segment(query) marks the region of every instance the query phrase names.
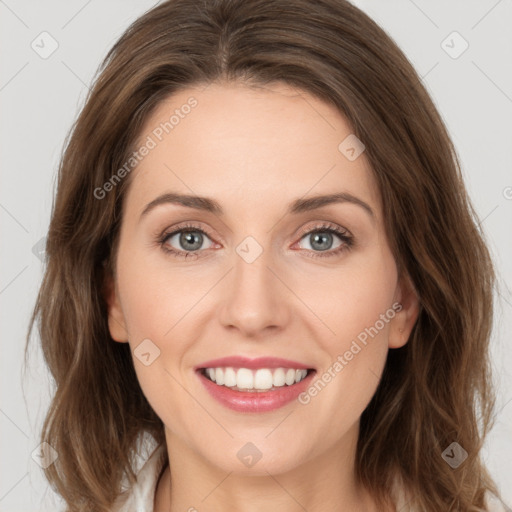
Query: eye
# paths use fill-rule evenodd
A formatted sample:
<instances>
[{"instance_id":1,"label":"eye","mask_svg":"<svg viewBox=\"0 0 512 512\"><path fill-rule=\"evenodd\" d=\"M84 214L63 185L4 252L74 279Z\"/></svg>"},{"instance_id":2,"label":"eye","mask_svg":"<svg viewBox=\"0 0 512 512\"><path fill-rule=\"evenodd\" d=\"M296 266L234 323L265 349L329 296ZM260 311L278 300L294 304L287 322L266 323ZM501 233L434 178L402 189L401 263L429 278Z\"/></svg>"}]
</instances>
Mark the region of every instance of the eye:
<instances>
[{"instance_id":1,"label":"eye","mask_svg":"<svg viewBox=\"0 0 512 512\"><path fill-rule=\"evenodd\" d=\"M198 252L212 247L213 243L209 236L204 230L192 225L186 225L170 232L164 233L159 240L160 245L164 251L178 257L188 257L192 256L196 258L199 256ZM209 242L209 245L204 246L205 242Z\"/></svg>"},{"instance_id":2,"label":"eye","mask_svg":"<svg viewBox=\"0 0 512 512\"><path fill-rule=\"evenodd\" d=\"M310 257L326 257L335 256L346 250L352 249L354 243L352 234L351 236L348 231L342 229L335 225L329 224L322 224L321 226L317 226L311 230L302 235L301 240L306 240L307 243L305 249L310 251ZM337 245L336 238L338 239Z\"/></svg>"},{"instance_id":3,"label":"eye","mask_svg":"<svg viewBox=\"0 0 512 512\"><path fill-rule=\"evenodd\" d=\"M332 257L351 249L354 244L353 236L347 231L334 224L324 223L307 231L302 231L298 245L303 239L307 242L305 247L299 247L305 250L305 254L310 257ZM170 232L164 232L157 240L163 251L174 257L183 258L192 258L196 259L203 256L204 250L211 248L215 245L210 235L203 229L192 224L179 227Z\"/></svg>"}]
</instances>

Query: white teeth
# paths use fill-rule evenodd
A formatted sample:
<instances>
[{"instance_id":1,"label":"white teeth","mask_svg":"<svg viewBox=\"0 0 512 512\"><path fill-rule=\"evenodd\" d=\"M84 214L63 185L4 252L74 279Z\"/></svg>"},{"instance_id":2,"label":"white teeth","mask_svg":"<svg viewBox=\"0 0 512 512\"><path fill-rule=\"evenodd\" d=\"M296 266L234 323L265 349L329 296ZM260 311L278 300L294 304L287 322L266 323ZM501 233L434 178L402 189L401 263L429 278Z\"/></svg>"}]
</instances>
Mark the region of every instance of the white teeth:
<instances>
[{"instance_id":1,"label":"white teeth","mask_svg":"<svg viewBox=\"0 0 512 512\"><path fill-rule=\"evenodd\" d=\"M205 375L211 380L219 385L224 385L229 388L252 390L267 390L292 385L299 382L305 378L307 374L307 370L303 369L289 369L281 368L271 369L263 368L256 370L241 368L236 369L231 367L222 368L222 367L205 369Z\"/></svg>"},{"instance_id":2,"label":"white teeth","mask_svg":"<svg viewBox=\"0 0 512 512\"><path fill-rule=\"evenodd\" d=\"M255 374L254 381L254 388L259 389L269 389L273 386L273 381L272 372L268 369L258 369Z\"/></svg>"},{"instance_id":3,"label":"white teeth","mask_svg":"<svg viewBox=\"0 0 512 512\"><path fill-rule=\"evenodd\" d=\"M254 377L252 371L248 369L244 368L240 368L237 373L237 387L250 389L254 388ZM223 370L217 367L217 372ZM220 383L216 380L217 384Z\"/></svg>"},{"instance_id":4,"label":"white teeth","mask_svg":"<svg viewBox=\"0 0 512 512\"><path fill-rule=\"evenodd\" d=\"M238 386L237 385L237 377L236 373L233 368L226 368L224 372L224 385L228 387Z\"/></svg>"},{"instance_id":5,"label":"white teeth","mask_svg":"<svg viewBox=\"0 0 512 512\"><path fill-rule=\"evenodd\" d=\"M285 381L287 385L291 385L295 383L295 370L291 369L288 369L286 373L285 380Z\"/></svg>"},{"instance_id":6,"label":"white teeth","mask_svg":"<svg viewBox=\"0 0 512 512\"><path fill-rule=\"evenodd\" d=\"M273 378L273 385L277 387L280 387L285 385L285 372L283 368L278 368L274 371Z\"/></svg>"},{"instance_id":7,"label":"white teeth","mask_svg":"<svg viewBox=\"0 0 512 512\"><path fill-rule=\"evenodd\" d=\"M219 385L223 385L224 383L224 373L222 369L220 368L216 368L215 373L215 380Z\"/></svg>"}]
</instances>

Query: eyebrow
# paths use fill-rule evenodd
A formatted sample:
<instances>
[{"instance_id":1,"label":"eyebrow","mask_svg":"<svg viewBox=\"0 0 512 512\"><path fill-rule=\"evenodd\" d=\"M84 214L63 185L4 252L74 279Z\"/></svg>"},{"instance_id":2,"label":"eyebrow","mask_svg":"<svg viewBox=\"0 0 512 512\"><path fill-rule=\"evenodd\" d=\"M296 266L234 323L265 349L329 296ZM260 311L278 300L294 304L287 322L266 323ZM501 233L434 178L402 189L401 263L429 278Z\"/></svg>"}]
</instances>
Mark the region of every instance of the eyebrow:
<instances>
[{"instance_id":1,"label":"eyebrow","mask_svg":"<svg viewBox=\"0 0 512 512\"><path fill-rule=\"evenodd\" d=\"M146 205L141 214L141 218L148 214L152 210L156 207L163 204L177 204L182 206L212 213L218 215L224 215L223 210L219 203L212 198L170 192L162 194ZM357 205L361 207L374 219L375 215L371 207L365 202L352 194L345 192L315 196L303 199L301 198L294 201L289 205L288 213L293 214L298 214L317 209L331 204L342 203L349 203Z\"/></svg>"}]
</instances>

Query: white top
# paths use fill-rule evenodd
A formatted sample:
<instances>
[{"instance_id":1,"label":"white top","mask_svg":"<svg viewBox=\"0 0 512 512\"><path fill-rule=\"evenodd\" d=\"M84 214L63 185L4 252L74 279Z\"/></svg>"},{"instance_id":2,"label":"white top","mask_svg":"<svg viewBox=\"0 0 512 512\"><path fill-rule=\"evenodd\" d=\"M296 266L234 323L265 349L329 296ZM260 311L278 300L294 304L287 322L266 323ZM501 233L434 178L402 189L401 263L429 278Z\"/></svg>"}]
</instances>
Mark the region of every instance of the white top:
<instances>
[{"instance_id":1,"label":"white top","mask_svg":"<svg viewBox=\"0 0 512 512\"><path fill-rule=\"evenodd\" d=\"M122 493L118 498L111 512L154 512L154 501L157 482L159 476L163 468L166 458L166 449L164 444L159 444L153 451L141 468L137 474L137 483L127 492Z\"/></svg>"},{"instance_id":2,"label":"white top","mask_svg":"<svg viewBox=\"0 0 512 512\"><path fill-rule=\"evenodd\" d=\"M157 481L165 463L166 459L166 450L164 445L158 445L153 451L141 468L137 474L137 482L129 491L122 493L116 502L112 512L154 512L154 500ZM486 505L489 512L510 512L511 509L507 509L498 498L489 494L486 497ZM416 512L409 506L407 506L408 501L402 491L398 487L395 494L396 498L396 510L402 512Z\"/></svg>"}]
</instances>

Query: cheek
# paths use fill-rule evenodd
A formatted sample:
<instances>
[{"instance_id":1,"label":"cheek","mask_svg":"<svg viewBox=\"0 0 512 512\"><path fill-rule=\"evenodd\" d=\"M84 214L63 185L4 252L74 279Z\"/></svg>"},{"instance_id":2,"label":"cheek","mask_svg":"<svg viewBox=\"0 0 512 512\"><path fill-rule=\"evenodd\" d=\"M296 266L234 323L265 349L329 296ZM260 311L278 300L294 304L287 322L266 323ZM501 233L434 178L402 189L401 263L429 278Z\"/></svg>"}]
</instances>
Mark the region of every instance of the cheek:
<instances>
[{"instance_id":1,"label":"cheek","mask_svg":"<svg viewBox=\"0 0 512 512\"><path fill-rule=\"evenodd\" d=\"M319 328L325 335L317 337L324 344L324 348L334 357L350 348L350 341L358 338L364 342L365 336L370 337L370 330L374 339L387 340L388 322L394 315L393 306L397 285L397 271L393 256L385 245L376 245L366 251L351 255L336 268L318 269L314 272L304 272L297 276L294 285L298 296L307 298L306 302L317 319L321 320Z\"/></svg>"},{"instance_id":2,"label":"cheek","mask_svg":"<svg viewBox=\"0 0 512 512\"><path fill-rule=\"evenodd\" d=\"M180 322L190 307L184 299L181 291L183 284L175 275L172 280L169 272L165 273L163 268L154 265L148 257L135 249L125 251L118 262L118 283L124 317L129 335L129 342L136 374L143 393L153 409L168 425L173 423L173 416L169 415L169 406L171 402L173 411L179 417L187 416L187 406L191 407L186 394L181 393L179 384L180 378L178 367L187 348L186 341L187 337L180 329L186 325L186 321Z\"/></svg>"},{"instance_id":3,"label":"cheek","mask_svg":"<svg viewBox=\"0 0 512 512\"><path fill-rule=\"evenodd\" d=\"M344 330L345 324L340 320L336 326L339 334L323 347L328 354L325 365L320 369L309 387L299 397L299 401L304 407L305 416L316 419L309 426L314 431L309 433L311 439L321 439L319 450L326 449L339 441L341 437L358 423L362 414L376 392L385 364L388 352L387 339L387 323L379 332L372 331L368 334L357 326L355 320L348 322L351 326ZM359 312L358 320L363 326L366 322L365 318L373 318L373 314ZM363 342L361 336L357 337L361 332L367 335ZM324 425L330 426L327 430Z\"/></svg>"},{"instance_id":4,"label":"cheek","mask_svg":"<svg viewBox=\"0 0 512 512\"><path fill-rule=\"evenodd\" d=\"M194 308L210 285L209 281L182 270L170 270L170 265L161 257L152 257L134 244L124 248L118 261L118 287L122 305L123 314L127 329L136 372L142 387L150 400L163 382L174 382L170 373L175 376L185 353L193 342L195 333L190 320L199 308ZM150 356L138 357L149 352ZM153 362L146 366L148 359ZM138 243L143 248L143 242Z\"/></svg>"},{"instance_id":5,"label":"cheek","mask_svg":"<svg viewBox=\"0 0 512 512\"><path fill-rule=\"evenodd\" d=\"M389 323L395 315L393 307L397 278L397 272L393 257L389 251L379 246L375 251L369 251L356 264L340 267L339 271L330 273L321 289L311 287L311 304L317 304L316 313L330 329L322 328L323 336L317 337L326 355L325 362L312 385L303 396L302 403L310 407L312 416L337 425L337 431L346 429L360 417L376 390L387 358Z\"/></svg>"},{"instance_id":6,"label":"cheek","mask_svg":"<svg viewBox=\"0 0 512 512\"><path fill-rule=\"evenodd\" d=\"M126 250L118 262L119 289L124 316L130 337L130 343L135 345L146 338L158 340L164 340L166 335L186 312L186 307L193 294L194 287L189 290L184 295L183 291L185 283L178 272L171 273L161 265L156 265L143 251L135 249Z\"/></svg>"}]
</instances>

